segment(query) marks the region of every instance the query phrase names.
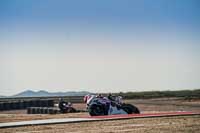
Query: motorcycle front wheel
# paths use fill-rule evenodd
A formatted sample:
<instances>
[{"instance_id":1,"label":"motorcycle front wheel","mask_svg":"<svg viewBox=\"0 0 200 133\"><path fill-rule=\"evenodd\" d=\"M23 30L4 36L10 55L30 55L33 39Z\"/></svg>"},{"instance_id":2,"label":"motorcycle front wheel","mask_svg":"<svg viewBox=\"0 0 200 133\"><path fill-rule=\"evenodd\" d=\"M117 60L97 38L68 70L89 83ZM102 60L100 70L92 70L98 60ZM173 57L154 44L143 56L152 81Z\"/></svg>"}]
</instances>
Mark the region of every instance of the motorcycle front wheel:
<instances>
[{"instance_id":1,"label":"motorcycle front wheel","mask_svg":"<svg viewBox=\"0 0 200 133\"><path fill-rule=\"evenodd\" d=\"M90 115L93 116L98 116L105 115L104 111L105 113L103 106L95 104L91 105L90 105L88 109Z\"/></svg>"}]
</instances>

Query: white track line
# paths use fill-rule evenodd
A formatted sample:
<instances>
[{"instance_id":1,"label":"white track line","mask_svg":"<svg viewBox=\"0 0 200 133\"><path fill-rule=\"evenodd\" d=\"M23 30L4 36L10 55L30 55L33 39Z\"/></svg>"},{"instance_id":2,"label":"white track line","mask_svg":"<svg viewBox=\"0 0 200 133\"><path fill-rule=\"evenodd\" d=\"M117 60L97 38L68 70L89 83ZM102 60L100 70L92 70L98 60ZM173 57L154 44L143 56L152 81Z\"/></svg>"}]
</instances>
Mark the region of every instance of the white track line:
<instances>
[{"instance_id":1,"label":"white track line","mask_svg":"<svg viewBox=\"0 0 200 133\"><path fill-rule=\"evenodd\" d=\"M0 128L18 127L22 126L39 125L55 124L68 123L74 123L96 121L101 121L114 120L127 119L131 119L146 118L163 117L168 117L179 116L196 115L200 115L200 114L179 114L175 115L167 115L155 116L149 115L151 116L140 117L136 117L116 118L118 117L114 118L70 118L54 119L37 120L25 121L15 122L1 123L0 124Z\"/></svg>"}]
</instances>

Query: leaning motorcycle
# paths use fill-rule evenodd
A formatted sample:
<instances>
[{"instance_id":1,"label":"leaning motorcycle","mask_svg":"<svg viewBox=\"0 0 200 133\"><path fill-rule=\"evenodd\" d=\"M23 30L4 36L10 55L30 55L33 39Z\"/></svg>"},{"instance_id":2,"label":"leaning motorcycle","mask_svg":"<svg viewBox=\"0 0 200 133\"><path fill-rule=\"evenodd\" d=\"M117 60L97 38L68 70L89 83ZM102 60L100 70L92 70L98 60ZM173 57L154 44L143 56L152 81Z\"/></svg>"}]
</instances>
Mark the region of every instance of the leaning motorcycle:
<instances>
[{"instance_id":1,"label":"leaning motorcycle","mask_svg":"<svg viewBox=\"0 0 200 133\"><path fill-rule=\"evenodd\" d=\"M140 113L139 109L135 106L130 104L127 104L122 102L122 98L119 96L115 97L111 99L110 99L106 97L102 97L92 96L88 99L87 104L87 109L90 115L93 116L111 115L122 114L138 114Z\"/></svg>"}]
</instances>

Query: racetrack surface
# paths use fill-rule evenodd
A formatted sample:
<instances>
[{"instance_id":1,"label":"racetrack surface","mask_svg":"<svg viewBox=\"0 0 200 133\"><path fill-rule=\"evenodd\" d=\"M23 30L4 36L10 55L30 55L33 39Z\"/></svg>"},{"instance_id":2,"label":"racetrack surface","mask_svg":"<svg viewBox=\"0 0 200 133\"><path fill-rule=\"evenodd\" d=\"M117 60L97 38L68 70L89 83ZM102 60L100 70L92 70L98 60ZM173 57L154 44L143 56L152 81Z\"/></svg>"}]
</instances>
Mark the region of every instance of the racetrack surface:
<instances>
[{"instance_id":1,"label":"racetrack surface","mask_svg":"<svg viewBox=\"0 0 200 133\"><path fill-rule=\"evenodd\" d=\"M86 122L99 121L112 120L116 120L131 119L138 118L161 117L167 117L178 116L195 115L200 115L200 112L166 112L164 113L158 113L140 114L135 114L121 115L117 115L99 116L86 117L78 118L72 118L54 119L38 120L26 121L16 122L0 123L0 128L18 127L24 126L37 125L44 125L53 124L70 123L75 123Z\"/></svg>"},{"instance_id":2,"label":"racetrack surface","mask_svg":"<svg viewBox=\"0 0 200 133\"><path fill-rule=\"evenodd\" d=\"M106 121L90 122L74 123L62 124L44 125L9 128L0 129L0 133L17 133L15 132L22 133L28 132L31 133L55 133L66 132L91 133L95 132L99 133L104 132L102 133L111 132L137 132L144 133L142 132L154 133L167 132L165 133L174 132L186 133L190 132L195 133L200 131L200 115L193 115L191 116L179 116L167 117L145 118L130 119L118 120ZM184 111L195 112L200 112L200 99L191 100L177 99L165 98L167 99L140 99L126 100L125 103L130 103L136 105L140 109L142 113L146 114L157 113ZM55 119L66 118L76 118L89 117L88 113L84 112L85 113L80 113L58 114L54 115L36 114L26 114L26 110L18 110L14 111L4 111L0 112L0 123L11 122L25 121L34 120ZM79 104L74 104L75 107L79 109L84 109L86 105L81 103Z\"/></svg>"},{"instance_id":3,"label":"racetrack surface","mask_svg":"<svg viewBox=\"0 0 200 133\"><path fill-rule=\"evenodd\" d=\"M0 133L134 133L186 133L198 133L200 129L200 116L198 115L193 115L191 116L184 116L168 117L146 118L131 119L119 120L106 121L86 122L79 123L57 124L51 125L33 126L29 126L14 128L8 128L0 129Z\"/></svg>"}]
</instances>

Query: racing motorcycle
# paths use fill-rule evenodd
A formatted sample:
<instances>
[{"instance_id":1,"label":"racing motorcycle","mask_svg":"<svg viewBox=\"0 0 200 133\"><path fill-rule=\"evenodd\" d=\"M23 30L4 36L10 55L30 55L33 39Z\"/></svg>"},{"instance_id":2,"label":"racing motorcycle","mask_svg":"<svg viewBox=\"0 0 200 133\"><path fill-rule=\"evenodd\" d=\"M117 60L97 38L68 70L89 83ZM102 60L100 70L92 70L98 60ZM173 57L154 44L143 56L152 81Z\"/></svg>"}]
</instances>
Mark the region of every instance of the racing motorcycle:
<instances>
[{"instance_id":1,"label":"racing motorcycle","mask_svg":"<svg viewBox=\"0 0 200 133\"><path fill-rule=\"evenodd\" d=\"M72 105L72 103L68 102L66 102L62 99L61 99L58 106L59 106L60 112L63 113L71 113L78 112L76 110Z\"/></svg>"},{"instance_id":2,"label":"racing motorcycle","mask_svg":"<svg viewBox=\"0 0 200 133\"><path fill-rule=\"evenodd\" d=\"M139 109L135 106L130 104L123 103L122 101L122 97L118 96L116 97L106 97L91 95L86 95L84 98L84 100L86 103L87 104L86 107L90 115L93 116L111 115L122 114L138 114L140 113Z\"/></svg>"}]
</instances>

